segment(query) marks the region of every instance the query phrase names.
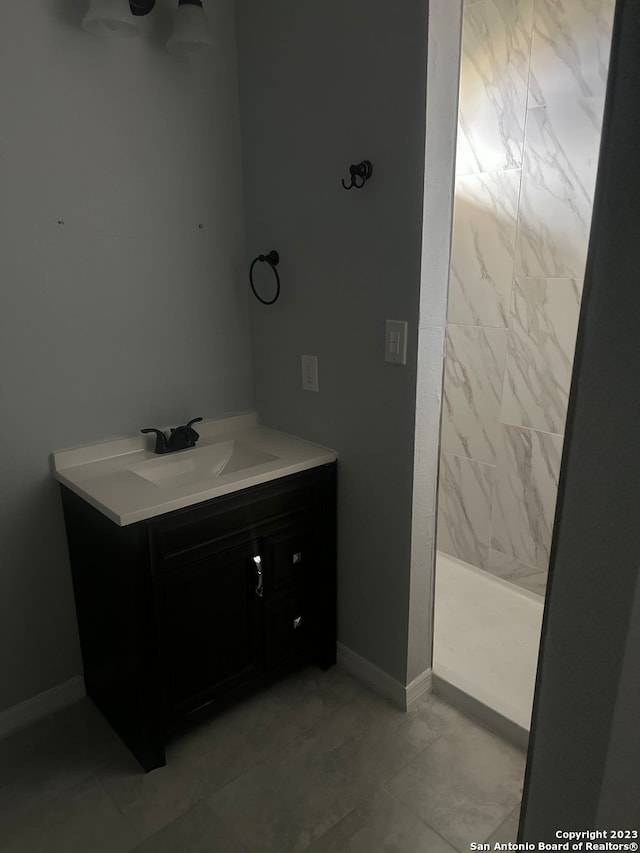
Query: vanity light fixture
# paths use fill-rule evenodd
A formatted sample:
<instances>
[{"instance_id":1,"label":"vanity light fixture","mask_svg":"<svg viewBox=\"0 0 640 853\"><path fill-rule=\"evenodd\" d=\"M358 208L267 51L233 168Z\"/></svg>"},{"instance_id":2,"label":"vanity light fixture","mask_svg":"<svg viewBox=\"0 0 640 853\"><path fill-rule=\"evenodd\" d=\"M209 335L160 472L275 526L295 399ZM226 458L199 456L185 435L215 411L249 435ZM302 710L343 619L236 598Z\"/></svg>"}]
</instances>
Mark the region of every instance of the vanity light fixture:
<instances>
[{"instance_id":1,"label":"vanity light fixture","mask_svg":"<svg viewBox=\"0 0 640 853\"><path fill-rule=\"evenodd\" d=\"M153 10L156 0L90 0L90 6L82 22L82 28L95 35L107 37L129 37L139 35L140 29L134 16L145 16ZM185 56L205 47L214 45L208 28L202 0L178 0L174 23L174 30L167 43L167 50L174 55Z\"/></svg>"},{"instance_id":2,"label":"vanity light fixture","mask_svg":"<svg viewBox=\"0 0 640 853\"><path fill-rule=\"evenodd\" d=\"M91 0L89 9L82 22L82 27L93 35L118 38L137 36L141 30L132 15L147 14L153 7L155 0L149 0L145 3L135 2L129 2L129 0ZM144 11L139 10L143 7Z\"/></svg>"},{"instance_id":3,"label":"vanity light fixture","mask_svg":"<svg viewBox=\"0 0 640 853\"><path fill-rule=\"evenodd\" d=\"M209 47L213 45L213 41L209 33L206 18L203 7L202 0L178 0L178 5L175 15L174 30L167 43L167 50L171 53L178 56L185 56L199 50L204 47Z\"/></svg>"}]
</instances>

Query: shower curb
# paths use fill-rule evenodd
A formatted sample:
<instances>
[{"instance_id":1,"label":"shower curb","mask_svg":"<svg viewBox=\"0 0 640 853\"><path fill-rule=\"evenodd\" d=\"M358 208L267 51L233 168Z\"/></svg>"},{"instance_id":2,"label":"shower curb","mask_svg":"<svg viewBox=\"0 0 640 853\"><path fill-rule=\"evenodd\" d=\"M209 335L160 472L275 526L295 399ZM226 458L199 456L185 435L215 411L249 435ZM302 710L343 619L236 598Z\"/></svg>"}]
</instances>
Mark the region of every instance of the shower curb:
<instances>
[{"instance_id":1,"label":"shower curb","mask_svg":"<svg viewBox=\"0 0 640 853\"><path fill-rule=\"evenodd\" d=\"M483 703L441 677L433 673L433 693L497 733L516 746L524 750L528 749L529 731Z\"/></svg>"}]
</instances>

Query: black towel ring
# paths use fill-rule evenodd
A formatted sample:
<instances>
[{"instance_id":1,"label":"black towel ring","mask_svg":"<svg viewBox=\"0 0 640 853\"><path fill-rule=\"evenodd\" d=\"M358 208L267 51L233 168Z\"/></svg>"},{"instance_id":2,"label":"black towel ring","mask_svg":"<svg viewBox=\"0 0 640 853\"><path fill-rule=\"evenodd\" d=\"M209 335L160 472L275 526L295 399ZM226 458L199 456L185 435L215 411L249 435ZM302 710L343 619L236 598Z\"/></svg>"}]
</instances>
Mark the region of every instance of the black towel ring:
<instances>
[{"instance_id":1,"label":"black towel ring","mask_svg":"<svg viewBox=\"0 0 640 853\"><path fill-rule=\"evenodd\" d=\"M266 255L262 254L255 258L251 264L249 275L251 288L255 296L262 304L269 305L273 304L278 298L280 294L280 279L276 267L279 262L279 253L275 250L273 250ZM253 280L253 270L257 262L265 262L270 266L274 273L276 281L276 293L272 300L266 300L260 297L257 292Z\"/></svg>"}]
</instances>

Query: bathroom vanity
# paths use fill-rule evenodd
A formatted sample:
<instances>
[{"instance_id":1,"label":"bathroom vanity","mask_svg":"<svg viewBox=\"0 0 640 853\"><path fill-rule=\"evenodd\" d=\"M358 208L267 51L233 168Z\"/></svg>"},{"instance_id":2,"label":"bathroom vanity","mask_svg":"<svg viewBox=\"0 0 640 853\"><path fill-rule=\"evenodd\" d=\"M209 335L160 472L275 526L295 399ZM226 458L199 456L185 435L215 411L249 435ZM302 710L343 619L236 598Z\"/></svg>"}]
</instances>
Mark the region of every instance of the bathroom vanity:
<instances>
[{"instance_id":1,"label":"bathroom vanity","mask_svg":"<svg viewBox=\"0 0 640 853\"><path fill-rule=\"evenodd\" d=\"M197 447L162 457L154 456L143 438L124 439L51 455L54 476L60 481L72 572L87 692L147 771L165 764L165 738L187 721L308 662L327 668L335 662L336 622L336 458L334 452L256 425L254 415L203 423Z\"/></svg>"}]
</instances>

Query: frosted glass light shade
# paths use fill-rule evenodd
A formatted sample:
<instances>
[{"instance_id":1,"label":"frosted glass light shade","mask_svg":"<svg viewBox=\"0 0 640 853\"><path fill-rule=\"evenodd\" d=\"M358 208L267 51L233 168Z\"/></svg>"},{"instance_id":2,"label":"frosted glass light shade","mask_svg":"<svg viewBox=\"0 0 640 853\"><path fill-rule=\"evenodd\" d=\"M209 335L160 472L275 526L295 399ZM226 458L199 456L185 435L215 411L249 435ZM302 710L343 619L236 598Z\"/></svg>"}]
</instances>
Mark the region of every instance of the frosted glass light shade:
<instances>
[{"instance_id":1,"label":"frosted glass light shade","mask_svg":"<svg viewBox=\"0 0 640 853\"><path fill-rule=\"evenodd\" d=\"M90 7L82 22L82 27L93 35L119 38L137 36L140 31L137 23L132 15L129 0L91 0Z\"/></svg>"},{"instance_id":2,"label":"frosted glass light shade","mask_svg":"<svg viewBox=\"0 0 640 853\"><path fill-rule=\"evenodd\" d=\"M172 54L179 56L185 56L206 47L213 47L213 40L210 35L205 14L201 4L192 2L180 2L175 14L174 30L167 43L167 50Z\"/></svg>"}]
</instances>

